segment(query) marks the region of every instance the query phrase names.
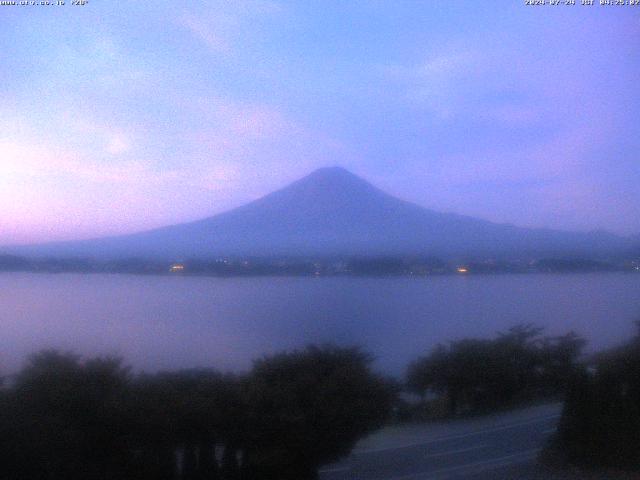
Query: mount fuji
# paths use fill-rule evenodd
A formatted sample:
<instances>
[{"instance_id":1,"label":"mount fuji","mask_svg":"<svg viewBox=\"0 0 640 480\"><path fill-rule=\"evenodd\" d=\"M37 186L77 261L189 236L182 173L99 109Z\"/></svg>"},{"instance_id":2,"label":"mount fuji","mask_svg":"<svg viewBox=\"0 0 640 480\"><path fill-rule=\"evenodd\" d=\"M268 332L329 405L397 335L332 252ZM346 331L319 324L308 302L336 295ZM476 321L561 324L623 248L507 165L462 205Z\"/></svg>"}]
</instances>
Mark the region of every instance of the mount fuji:
<instances>
[{"instance_id":1,"label":"mount fuji","mask_svg":"<svg viewBox=\"0 0 640 480\"><path fill-rule=\"evenodd\" d=\"M194 222L169 226L133 234L79 241L60 242L0 249L10 253L33 256L63 256L105 258L135 257L172 259L207 258L222 256L319 256L342 255L425 255L447 257L461 256L470 257L517 257L550 255L609 256L632 247L631 239L600 231L587 233L517 227L450 213L440 213L391 196L359 177L339 166L320 169L289 185L241 207Z\"/></svg>"}]
</instances>

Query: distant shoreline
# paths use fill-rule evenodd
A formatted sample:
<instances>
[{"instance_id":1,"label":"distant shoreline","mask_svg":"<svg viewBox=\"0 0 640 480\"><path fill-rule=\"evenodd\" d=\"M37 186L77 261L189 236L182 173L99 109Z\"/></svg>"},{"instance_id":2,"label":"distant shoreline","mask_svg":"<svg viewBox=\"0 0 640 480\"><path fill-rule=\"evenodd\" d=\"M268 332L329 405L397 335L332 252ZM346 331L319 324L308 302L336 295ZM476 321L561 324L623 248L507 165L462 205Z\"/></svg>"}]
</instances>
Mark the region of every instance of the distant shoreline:
<instances>
[{"instance_id":1,"label":"distant shoreline","mask_svg":"<svg viewBox=\"0 0 640 480\"><path fill-rule=\"evenodd\" d=\"M464 276L475 275L562 273L590 273L617 272L640 273L640 259L597 260L584 258L547 258L508 260L485 259L481 260L443 260L435 257L421 256L368 256L300 258L290 257L222 257L211 259L163 260L152 260L136 258L111 260L72 258L32 258L0 254L0 272L61 273L102 273L168 276L249 277L282 276L311 277L419 277L450 275Z\"/></svg>"}]
</instances>

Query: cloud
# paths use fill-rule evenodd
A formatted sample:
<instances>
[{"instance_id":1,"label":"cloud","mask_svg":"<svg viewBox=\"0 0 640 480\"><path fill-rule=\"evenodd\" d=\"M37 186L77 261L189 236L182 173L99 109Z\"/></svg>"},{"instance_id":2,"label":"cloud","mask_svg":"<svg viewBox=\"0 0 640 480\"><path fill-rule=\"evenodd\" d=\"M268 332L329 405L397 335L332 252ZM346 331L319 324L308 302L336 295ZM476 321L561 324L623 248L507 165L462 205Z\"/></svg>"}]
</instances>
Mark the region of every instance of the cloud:
<instances>
[{"instance_id":1,"label":"cloud","mask_svg":"<svg viewBox=\"0 0 640 480\"><path fill-rule=\"evenodd\" d=\"M227 53L230 48L228 38L229 34L228 30L219 19L215 22L211 20L208 21L200 17L185 12L179 19L179 24L185 28L206 45L211 51L221 53Z\"/></svg>"},{"instance_id":2,"label":"cloud","mask_svg":"<svg viewBox=\"0 0 640 480\"><path fill-rule=\"evenodd\" d=\"M61 154L43 146L37 145L22 144L3 138L0 142L0 176L5 183L16 177L51 175L72 168L75 162L68 154Z\"/></svg>"},{"instance_id":3,"label":"cloud","mask_svg":"<svg viewBox=\"0 0 640 480\"><path fill-rule=\"evenodd\" d=\"M279 3L266 0L239 0L237 1L217 1L213 2L210 9L202 9L195 13L191 11L185 11L177 18L177 24L187 30L213 53L220 54L229 54L240 43L242 38L246 38L249 31L256 30L259 23L270 17L279 14L283 11Z\"/></svg>"},{"instance_id":4,"label":"cloud","mask_svg":"<svg viewBox=\"0 0 640 480\"><path fill-rule=\"evenodd\" d=\"M65 135L41 137L36 134L37 128L0 141L0 204L14 203L11 209L5 209L5 217L13 226L0 232L0 243L28 241L35 236L50 239L77 238L139 230L204 217L239 205L271 191L319 166L333 163L341 148L341 143L294 120L282 109L272 105L234 101L217 97L206 98L185 96L180 99L180 114L190 121L167 137L160 127L150 124L144 132L114 121L97 121L90 116L60 114L65 126ZM49 225L47 232L33 230L38 225ZM163 143L149 142L148 135L156 139L162 138Z\"/></svg>"},{"instance_id":5,"label":"cloud","mask_svg":"<svg viewBox=\"0 0 640 480\"><path fill-rule=\"evenodd\" d=\"M481 84L480 79L486 77L487 70L491 68L492 59L487 58L486 54L481 51L472 50L467 47L450 47L446 52L438 51L428 55L422 60L411 65L388 65L381 68L384 78L400 87L400 92L405 102L428 109L440 119L450 119L461 114L465 113L470 103L474 102L477 95L470 87L473 83Z\"/></svg>"},{"instance_id":6,"label":"cloud","mask_svg":"<svg viewBox=\"0 0 640 480\"><path fill-rule=\"evenodd\" d=\"M130 150L130 145L128 139L124 136L120 134L116 134L111 137L107 146L107 151L113 155L118 155L126 152Z\"/></svg>"},{"instance_id":7,"label":"cloud","mask_svg":"<svg viewBox=\"0 0 640 480\"><path fill-rule=\"evenodd\" d=\"M54 144L20 143L4 140L0 140L0 176L6 184L14 183L22 185L30 179L42 179L63 178L74 181L91 182L129 182L138 177L149 175L150 169L142 162L131 161L123 163L114 164L83 156Z\"/></svg>"},{"instance_id":8,"label":"cloud","mask_svg":"<svg viewBox=\"0 0 640 480\"><path fill-rule=\"evenodd\" d=\"M198 118L199 127L191 129L180 136L180 141L189 151L189 163L194 174L189 182L212 191L235 193L240 201L252 199L304 174L316 167L333 163L344 155L344 145L336 139L297 121L277 106L237 102L215 98L208 100L199 98L183 104L192 118Z\"/></svg>"},{"instance_id":9,"label":"cloud","mask_svg":"<svg viewBox=\"0 0 640 480\"><path fill-rule=\"evenodd\" d=\"M447 77L447 79L463 74L467 74L473 69L477 68L483 55L479 55L478 53L469 51L456 51L446 54L439 54L427 60L423 66L418 68L416 73L418 77L426 79L437 77Z\"/></svg>"}]
</instances>

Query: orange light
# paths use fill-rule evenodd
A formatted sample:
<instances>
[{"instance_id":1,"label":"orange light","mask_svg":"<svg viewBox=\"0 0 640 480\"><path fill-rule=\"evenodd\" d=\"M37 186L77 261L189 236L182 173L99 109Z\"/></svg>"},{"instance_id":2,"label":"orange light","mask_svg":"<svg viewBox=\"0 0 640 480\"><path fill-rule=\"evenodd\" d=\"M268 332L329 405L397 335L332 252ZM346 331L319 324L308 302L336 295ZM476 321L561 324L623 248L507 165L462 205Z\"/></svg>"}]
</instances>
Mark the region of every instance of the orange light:
<instances>
[{"instance_id":1,"label":"orange light","mask_svg":"<svg viewBox=\"0 0 640 480\"><path fill-rule=\"evenodd\" d=\"M458 273L468 273L468 269L465 267L458 267L457 270Z\"/></svg>"}]
</instances>

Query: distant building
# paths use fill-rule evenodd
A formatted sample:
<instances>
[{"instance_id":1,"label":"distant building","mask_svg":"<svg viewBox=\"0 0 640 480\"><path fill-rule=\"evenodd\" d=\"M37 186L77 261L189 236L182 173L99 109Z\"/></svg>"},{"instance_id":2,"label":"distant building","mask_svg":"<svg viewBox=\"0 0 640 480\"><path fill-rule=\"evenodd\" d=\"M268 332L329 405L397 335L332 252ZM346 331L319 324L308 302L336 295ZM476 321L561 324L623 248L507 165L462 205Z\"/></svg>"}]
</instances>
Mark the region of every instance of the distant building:
<instances>
[{"instance_id":1,"label":"distant building","mask_svg":"<svg viewBox=\"0 0 640 480\"><path fill-rule=\"evenodd\" d=\"M175 263L173 264L172 264L169 270L170 273L180 273L184 272L185 268L184 264L179 263Z\"/></svg>"}]
</instances>

